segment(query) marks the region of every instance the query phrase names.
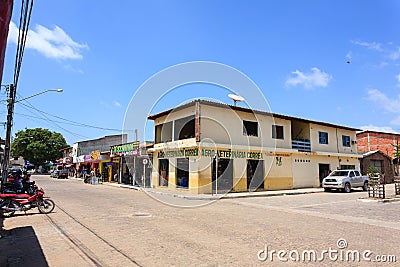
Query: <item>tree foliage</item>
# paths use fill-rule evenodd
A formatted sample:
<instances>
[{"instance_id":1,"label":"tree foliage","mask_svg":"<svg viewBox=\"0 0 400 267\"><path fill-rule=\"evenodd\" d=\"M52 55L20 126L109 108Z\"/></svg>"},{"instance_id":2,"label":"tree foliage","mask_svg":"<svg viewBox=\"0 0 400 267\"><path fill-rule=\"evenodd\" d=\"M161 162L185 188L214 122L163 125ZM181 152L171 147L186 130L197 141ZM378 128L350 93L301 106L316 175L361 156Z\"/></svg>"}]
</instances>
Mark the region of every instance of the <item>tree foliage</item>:
<instances>
[{"instance_id":1,"label":"tree foliage","mask_svg":"<svg viewBox=\"0 0 400 267\"><path fill-rule=\"evenodd\" d=\"M52 132L48 129L37 128L33 129L27 129L19 131L15 134L15 138L11 146L11 157L17 157L22 156L24 159L37 166L41 165L47 161L55 161L63 156L62 149L68 147L65 138L61 134L56 132Z\"/></svg>"}]
</instances>

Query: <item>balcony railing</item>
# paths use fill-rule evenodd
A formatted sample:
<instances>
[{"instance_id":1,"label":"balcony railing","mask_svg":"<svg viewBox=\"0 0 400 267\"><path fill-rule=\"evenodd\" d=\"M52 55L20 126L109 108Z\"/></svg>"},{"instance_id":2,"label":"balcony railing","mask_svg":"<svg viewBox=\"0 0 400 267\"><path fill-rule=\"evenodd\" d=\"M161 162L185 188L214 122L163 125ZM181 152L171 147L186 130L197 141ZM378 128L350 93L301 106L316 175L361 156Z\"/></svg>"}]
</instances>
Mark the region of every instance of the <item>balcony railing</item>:
<instances>
[{"instance_id":1,"label":"balcony railing","mask_svg":"<svg viewBox=\"0 0 400 267\"><path fill-rule=\"evenodd\" d=\"M311 144L310 140L292 140L292 148L295 149L296 149L301 152L311 152Z\"/></svg>"}]
</instances>

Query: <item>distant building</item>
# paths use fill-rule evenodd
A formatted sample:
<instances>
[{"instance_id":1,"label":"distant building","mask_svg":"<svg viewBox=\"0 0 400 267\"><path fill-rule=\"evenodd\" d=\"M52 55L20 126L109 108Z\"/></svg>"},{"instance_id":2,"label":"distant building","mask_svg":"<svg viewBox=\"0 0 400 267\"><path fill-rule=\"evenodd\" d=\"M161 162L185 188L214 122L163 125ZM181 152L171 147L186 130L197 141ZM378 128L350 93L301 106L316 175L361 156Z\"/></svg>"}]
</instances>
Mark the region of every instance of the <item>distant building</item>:
<instances>
[{"instance_id":1,"label":"distant building","mask_svg":"<svg viewBox=\"0 0 400 267\"><path fill-rule=\"evenodd\" d=\"M112 162L110 155L110 147L117 144L126 143L127 139L127 134L120 134L116 135L110 135L95 139L76 142L72 147L71 155L77 177L81 177L85 173L90 173L90 170L93 169L99 172L105 181L112 181L113 176L118 172L119 166L119 162Z\"/></svg>"},{"instance_id":2,"label":"distant building","mask_svg":"<svg viewBox=\"0 0 400 267\"><path fill-rule=\"evenodd\" d=\"M376 151L371 151L364 154L363 153L363 157L360 161L360 169L363 174L367 174L368 170L371 166L376 167L379 173L384 174L384 179L385 183L389 183L393 182L395 173L394 170L393 161L392 163L392 158L387 155L381 151L379 150L374 150Z\"/></svg>"},{"instance_id":3,"label":"distant building","mask_svg":"<svg viewBox=\"0 0 400 267\"><path fill-rule=\"evenodd\" d=\"M396 146L400 144L400 134L388 133L384 132L372 131L363 131L358 133L357 134L357 142L358 152L362 154L369 152L378 150L382 152L388 156L393 159L395 158L395 154Z\"/></svg>"},{"instance_id":4,"label":"distant building","mask_svg":"<svg viewBox=\"0 0 400 267\"><path fill-rule=\"evenodd\" d=\"M14 158L10 158L10 160L9 167L12 168L24 168L25 164L25 161L23 157L21 156Z\"/></svg>"}]
</instances>

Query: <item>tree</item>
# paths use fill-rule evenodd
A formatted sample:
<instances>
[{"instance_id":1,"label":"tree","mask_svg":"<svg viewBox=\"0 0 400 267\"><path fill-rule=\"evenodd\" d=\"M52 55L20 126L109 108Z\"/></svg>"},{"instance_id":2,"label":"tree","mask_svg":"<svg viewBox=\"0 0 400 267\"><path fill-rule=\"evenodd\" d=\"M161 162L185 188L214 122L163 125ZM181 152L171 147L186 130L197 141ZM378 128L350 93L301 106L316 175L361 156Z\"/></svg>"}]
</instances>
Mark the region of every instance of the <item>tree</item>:
<instances>
[{"instance_id":1,"label":"tree","mask_svg":"<svg viewBox=\"0 0 400 267\"><path fill-rule=\"evenodd\" d=\"M11 157L17 157L22 156L23 158L36 166L41 165L47 161L55 161L63 156L62 149L69 147L65 139L61 134L56 132L52 132L48 129L37 128L33 129L27 129L19 131L15 134L15 138L11 145Z\"/></svg>"}]
</instances>

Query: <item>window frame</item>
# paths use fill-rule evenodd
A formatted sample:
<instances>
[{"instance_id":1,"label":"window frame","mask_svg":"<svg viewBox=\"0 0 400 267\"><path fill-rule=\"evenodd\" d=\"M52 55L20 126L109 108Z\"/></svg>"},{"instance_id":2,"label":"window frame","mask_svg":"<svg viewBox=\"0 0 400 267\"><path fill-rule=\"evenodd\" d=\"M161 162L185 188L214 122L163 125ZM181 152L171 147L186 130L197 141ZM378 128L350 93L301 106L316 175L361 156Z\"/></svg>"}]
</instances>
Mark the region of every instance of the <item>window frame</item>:
<instances>
[{"instance_id":1,"label":"window frame","mask_svg":"<svg viewBox=\"0 0 400 267\"><path fill-rule=\"evenodd\" d=\"M328 132L319 131L318 134L319 132L319 144L327 144L325 145L329 144L328 137L329 139L329 135ZM321 135L325 135L324 137ZM326 142L321 142L324 141Z\"/></svg>"},{"instance_id":2,"label":"window frame","mask_svg":"<svg viewBox=\"0 0 400 267\"><path fill-rule=\"evenodd\" d=\"M351 141L350 136L346 135L342 135L342 146L345 147L351 147Z\"/></svg>"},{"instance_id":3,"label":"window frame","mask_svg":"<svg viewBox=\"0 0 400 267\"><path fill-rule=\"evenodd\" d=\"M258 137L259 127L258 128L258 123L257 121L253 121L243 120L242 124L243 126L243 135L245 136L249 136ZM249 132L247 127L246 126L247 123L249 127L251 123L252 125L250 126L255 127L256 132L254 133L256 134L251 134L247 133Z\"/></svg>"},{"instance_id":4,"label":"window frame","mask_svg":"<svg viewBox=\"0 0 400 267\"><path fill-rule=\"evenodd\" d=\"M273 124L272 127L272 139L275 139L284 140L284 127L283 125L279 125ZM282 129L281 132L281 136L282 134L281 138L279 135L278 137L278 133L277 129Z\"/></svg>"}]
</instances>

